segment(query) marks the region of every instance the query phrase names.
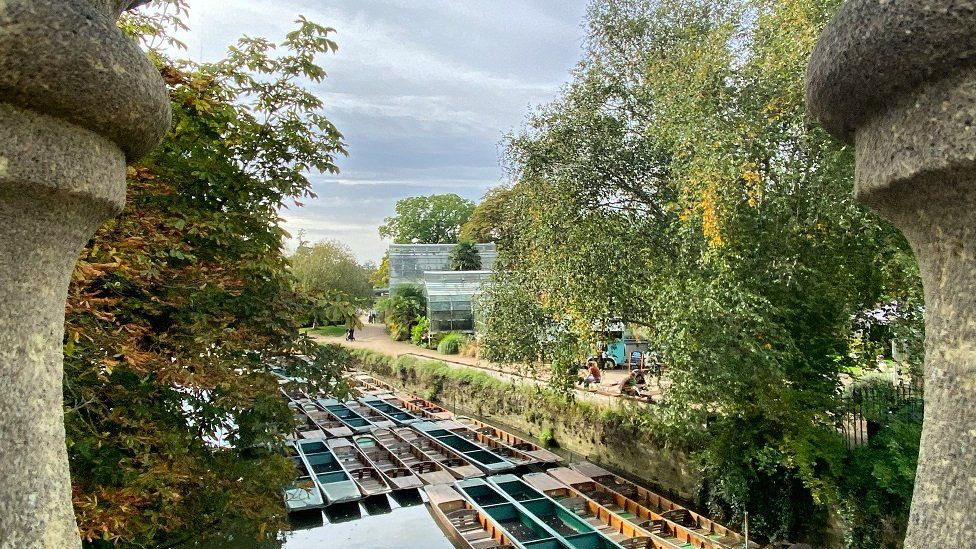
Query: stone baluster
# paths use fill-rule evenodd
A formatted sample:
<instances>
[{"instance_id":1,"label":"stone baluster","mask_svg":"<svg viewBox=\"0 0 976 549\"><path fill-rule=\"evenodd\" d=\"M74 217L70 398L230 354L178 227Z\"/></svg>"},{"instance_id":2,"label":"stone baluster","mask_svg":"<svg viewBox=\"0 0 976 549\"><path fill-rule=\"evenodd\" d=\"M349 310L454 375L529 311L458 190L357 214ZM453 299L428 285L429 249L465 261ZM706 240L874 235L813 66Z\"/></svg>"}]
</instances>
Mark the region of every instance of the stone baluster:
<instances>
[{"instance_id":1,"label":"stone baluster","mask_svg":"<svg viewBox=\"0 0 976 549\"><path fill-rule=\"evenodd\" d=\"M0 0L0 548L81 546L73 513L63 420L62 371L65 302L69 280L80 251L99 225L122 210L125 194L125 163L150 151L159 141L170 123L169 99L159 73L134 42L120 32L114 23L123 10L143 1L99 0Z\"/></svg>"},{"instance_id":2,"label":"stone baluster","mask_svg":"<svg viewBox=\"0 0 976 549\"><path fill-rule=\"evenodd\" d=\"M807 110L831 133L856 147L855 196L890 220L907 236L919 263L926 301L925 411L918 469L905 547L972 547L976 506L976 219L976 0L847 0L817 41L807 72Z\"/></svg>"}]
</instances>

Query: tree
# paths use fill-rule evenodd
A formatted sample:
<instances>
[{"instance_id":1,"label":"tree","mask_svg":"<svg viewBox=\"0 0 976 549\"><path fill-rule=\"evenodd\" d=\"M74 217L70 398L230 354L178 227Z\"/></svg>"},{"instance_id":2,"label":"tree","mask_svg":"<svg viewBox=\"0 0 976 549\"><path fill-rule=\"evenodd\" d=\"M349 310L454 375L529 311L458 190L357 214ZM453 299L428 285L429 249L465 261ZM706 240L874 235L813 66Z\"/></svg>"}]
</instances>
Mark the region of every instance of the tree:
<instances>
[{"instance_id":1,"label":"tree","mask_svg":"<svg viewBox=\"0 0 976 549\"><path fill-rule=\"evenodd\" d=\"M372 298L373 293L367 269L358 263L349 247L337 241L327 240L310 245L302 241L290 259L293 272L298 282L299 290L311 296L322 296L328 294L342 294L355 303L364 303Z\"/></svg>"},{"instance_id":2,"label":"tree","mask_svg":"<svg viewBox=\"0 0 976 549\"><path fill-rule=\"evenodd\" d=\"M561 97L532 115L524 132L510 136L506 156L518 184L512 190L512 242L501 250L496 268L504 271L485 292L483 310L505 315L506 322L487 320L481 346L487 357L538 356L554 332L571 331L577 340L592 340L592 324L616 317L647 328L651 342L669 364L670 383L659 411L663 431L682 434L679 443L695 449L704 477L702 500L716 514L737 522L748 509L753 533L795 538L816 527L826 504L837 504L839 479L849 456L835 426L840 369L854 365L848 351L852 317L882 301L918 302L919 286L906 244L890 225L858 206L849 194L853 168L851 152L808 123L803 102L804 72L813 42L839 2L816 0L600 0L588 10L587 53Z\"/></svg>"},{"instance_id":3,"label":"tree","mask_svg":"<svg viewBox=\"0 0 976 549\"><path fill-rule=\"evenodd\" d=\"M458 271L469 271L480 270L482 266L480 254L474 243L469 241L462 241L455 245L450 252L451 269Z\"/></svg>"},{"instance_id":4,"label":"tree","mask_svg":"<svg viewBox=\"0 0 976 549\"><path fill-rule=\"evenodd\" d=\"M459 240L463 241L467 240L480 243L496 242L500 247L505 247L510 239L512 220L515 216L515 200L517 196L513 190L502 185L488 190L483 197L459 232Z\"/></svg>"},{"instance_id":5,"label":"tree","mask_svg":"<svg viewBox=\"0 0 976 549\"><path fill-rule=\"evenodd\" d=\"M474 203L455 194L438 194L427 196L410 197L397 201L395 208L396 214L384 220L384 224L379 227L381 237L392 238L395 243L409 243L436 244L456 242L461 228L468 220L475 208Z\"/></svg>"},{"instance_id":6,"label":"tree","mask_svg":"<svg viewBox=\"0 0 976 549\"><path fill-rule=\"evenodd\" d=\"M285 259L279 208L312 195L307 170L336 172L335 157L345 152L340 132L322 115L322 102L299 83L320 81L325 76L317 57L336 48L330 29L301 18L282 42L244 38L220 62L201 64L156 57L171 94L174 123L160 148L129 170L125 212L101 228L82 251L70 285L66 314L65 373L65 421L75 509L81 534L86 540L125 545L158 547L212 541L216 544L274 539L286 524L280 489L296 475L291 463L281 455L283 437L293 426L292 414L280 397L272 366L302 377L321 388L344 394L342 350L320 347L297 331L305 309ZM164 29L138 20L124 28L156 33Z\"/></svg>"},{"instance_id":7,"label":"tree","mask_svg":"<svg viewBox=\"0 0 976 549\"><path fill-rule=\"evenodd\" d=\"M419 286L407 284L402 284L392 288L390 296L377 301L377 309L384 314L385 321L388 329L395 340L402 341L410 338L413 326L426 316L426 299L423 289Z\"/></svg>"},{"instance_id":8,"label":"tree","mask_svg":"<svg viewBox=\"0 0 976 549\"><path fill-rule=\"evenodd\" d=\"M378 268L370 274L369 280L373 288L387 288L389 285L389 254L385 253Z\"/></svg>"}]
</instances>

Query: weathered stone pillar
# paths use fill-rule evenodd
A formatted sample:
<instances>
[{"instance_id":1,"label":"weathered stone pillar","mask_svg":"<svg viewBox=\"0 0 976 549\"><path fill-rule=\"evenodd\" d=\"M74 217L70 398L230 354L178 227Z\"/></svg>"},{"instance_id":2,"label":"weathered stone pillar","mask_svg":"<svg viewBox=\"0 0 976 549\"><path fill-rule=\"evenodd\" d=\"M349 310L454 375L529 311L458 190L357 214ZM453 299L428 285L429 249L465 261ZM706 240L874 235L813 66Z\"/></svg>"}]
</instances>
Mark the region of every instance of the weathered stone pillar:
<instances>
[{"instance_id":1,"label":"weathered stone pillar","mask_svg":"<svg viewBox=\"0 0 976 549\"><path fill-rule=\"evenodd\" d=\"M122 10L137 2L116 0L0 0L0 548L75 547L81 544L73 514L63 419L62 374L64 311L68 283L79 252L100 224L120 212L125 201L125 161L143 155L156 145L170 122L167 93L157 70L133 42L120 33L114 23Z\"/></svg>"},{"instance_id":2,"label":"weathered stone pillar","mask_svg":"<svg viewBox=\"0 0 976 549\"><path fill-rule=\"evenodd\" d=\"M855 195L901 228L915 251L923 280L926 304L925 412L918 470L905 547L972 547L976 514L976 0L847 0L821 36L807 70L807 109L833 134L856 145Z\"/></svg>"}]
</instances>

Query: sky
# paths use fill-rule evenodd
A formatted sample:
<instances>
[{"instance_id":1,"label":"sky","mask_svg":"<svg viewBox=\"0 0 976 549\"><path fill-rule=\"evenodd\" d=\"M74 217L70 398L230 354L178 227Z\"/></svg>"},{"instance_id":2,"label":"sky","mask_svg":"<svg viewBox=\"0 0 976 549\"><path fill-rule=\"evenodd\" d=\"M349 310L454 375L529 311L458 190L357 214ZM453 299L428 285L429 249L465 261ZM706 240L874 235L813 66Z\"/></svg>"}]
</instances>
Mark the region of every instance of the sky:
<instances>
[{"instance_id":1,"label":"sky","mask_svg":"<svg viewBox=\"0 0 976 549\"><path fill-rule=\"evenodd\" d=\"M393 213L396 200L410 196L451 192L477 202L488 188L507 181L500 160L504 135L519 129L532 109L555 98L583 53L585 0L190 0L189 32L178 37L188 45L185 55L202 62L217 59L243 34L278 40L293 28L298 14L337 30L338 53L319 59L329 74L325 82L313 88L325 103L325 113L344 135L349 156L338 160L340 175L309 174L318 198L283 212L286 228L295 237L301 229L307 240L335 239L348 244L360 261L379 261L389 243L378 236L377 227Z\"/></svg>"}]
</instances>

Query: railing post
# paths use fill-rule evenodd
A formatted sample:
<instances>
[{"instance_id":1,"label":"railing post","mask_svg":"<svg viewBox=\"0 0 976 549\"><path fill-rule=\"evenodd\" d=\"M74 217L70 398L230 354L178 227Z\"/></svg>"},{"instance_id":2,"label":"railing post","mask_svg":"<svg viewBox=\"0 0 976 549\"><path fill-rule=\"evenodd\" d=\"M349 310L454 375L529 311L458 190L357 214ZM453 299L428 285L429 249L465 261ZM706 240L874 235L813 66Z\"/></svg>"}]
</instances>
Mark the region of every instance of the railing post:
<instances>
[{"instance_id":1,"label":"railing post","mask_svg":"<svg viewBox=\"0 0 976 549\"><path fill-rule=\"evenodd\" d=\"M916 480L905 548L972 546L972 511L976 504L976 271L976 31L976 3L972 0L849 0L842 5L817 42L807 70L807 110L832 134L855 145L856 169L854 188L856 197L888 218L905 234L917 257L924 287L926 314L924 421Z\"/></svg>"},{"instance_id":2,"label":"railing post","mask_svg":"<svg viewBox=\"0 0 976 549\"><path fill-rule=\"evenodd\" d=\"M144 155L156 145L169 124L169 101L158 71L133 42L119 31L115 22L121 11L135 2L115 0L0 0L0 546L65 548L81 546L73 512L63 416L62 371L65 302L68 284L79 252L102 222L120 212L125 201L125 161Z\"/></svg>"}]
</instances>

